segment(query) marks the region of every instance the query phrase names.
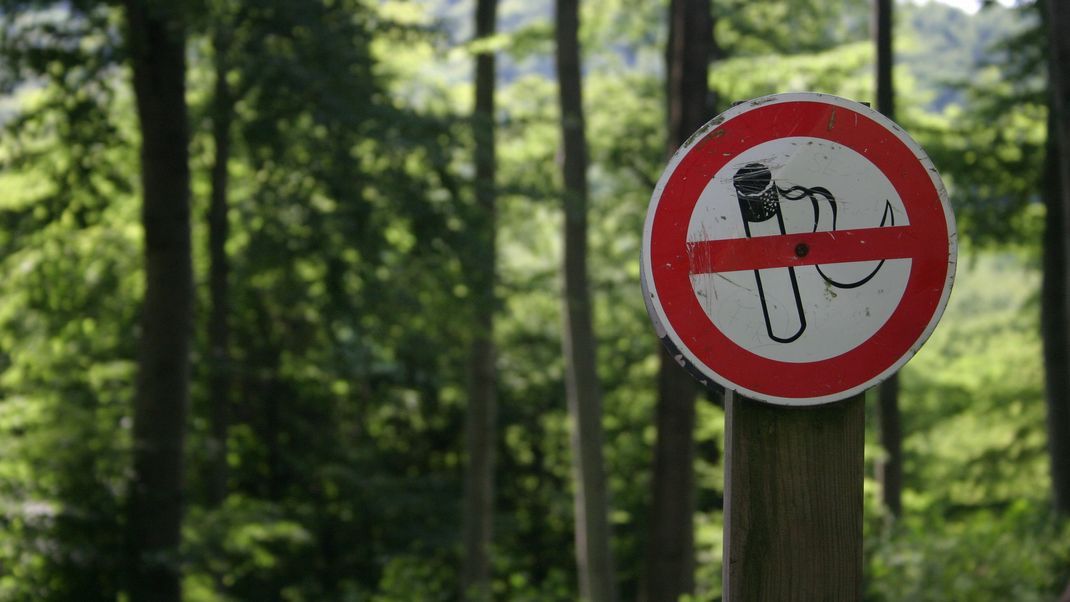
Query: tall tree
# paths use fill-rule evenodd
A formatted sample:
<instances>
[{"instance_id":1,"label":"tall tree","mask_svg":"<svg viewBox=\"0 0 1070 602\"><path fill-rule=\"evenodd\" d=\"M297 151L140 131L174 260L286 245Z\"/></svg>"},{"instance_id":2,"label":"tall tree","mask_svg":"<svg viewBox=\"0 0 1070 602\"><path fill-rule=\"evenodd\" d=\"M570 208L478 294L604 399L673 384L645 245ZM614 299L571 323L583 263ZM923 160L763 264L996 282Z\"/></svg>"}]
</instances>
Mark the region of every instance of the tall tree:
<instances>
[{"instance_id":1,"label":"tall tree","mask_svg":"<svg viewBox=\"0 0 1070 602\"><path fill-rule=\"evenodd\" d=\"M901 500L902 476L901 422L899 407L899 385L898 374L894 374L878 386L878 410L879 438L886 454L876 465L877 479L881 487L881 498L884 505L895 518L902 514ZM873 11L873 33L876 49L876 62L875 66L877 110L890 119L894 119L894 94L893 71L894 58L892 32L893 22L893 0L874 0Z\"/></svg>"},{"instance_id":2,"label":"tall tree","mask_svg":"<svg viewBox=\"0 0 1070 602\"><path fill-rule=\"evenodd\" d=\"M1066 254L1062 223L1062 208L1057 168L1059 157L1054 112L1049 112L1043 190L1046 208L1042 258L1043 270L1041 305L1042 335L1045 369L1045 389L1047 412L1047 430L1054 505L1059 513L1070 514L1070 372L1066 369L1068 357L1066 290Z\"/></svg>"},{"instance_id":3,"label":"tall tree","mask_svg":"<svg viewBox=\"0 0 1070 602\"><path fill-rule=\"evenodd\" d=\"M214 144L214 154L210 177L211 189L208 216L209 277L210 313L208 325L208 342L210 355L208 397L211 432L210 453L207 482L207 501L210 506L218 506L226 496L228 476L227 451L232 379L229 314L230 310L229 263L226 248L229 231L228 166L231 153L231 133L234 110L233 94L228 80L229 60L232 32L226 15L219 15L212 38L215 78L211 110L212 137Z\"/></svg>"},{"instance_id":4,"label":"tall tree","mask_svg":"<svg viewBox=\"0 0 1070 602\"><path fill-rule=\"evenodd\" d=\"M1055 507L1061 513L1070 515L1070 389L1070 368L1067 364L1067 318L1070 314L1070 297L1067 293L1067 270L1070 266L1070 246L1064 241L1070 229L1070 38L1066 34L1070 25L1070 7L1064 1L1042 0L1045 5L1044 15L1048 31L1049 61L1050 112L1044 189L1048 214L1045 237L1043 297L1042 307L1047 383L1048 441Z\"/></svg>"},{"instance_id":5,"label":"tall tree","mask_svg":"<svg viewBox=\"0 0 1070 602\"><path fill-rule=\"evenodd\" d=\"M617 599L610 545L607 496L603 460L603 444L601 396L596 367L596 355L587 267L588 162L580 64L578 0L555 0L556 59L562 139L562 169L564 188L564 314L565 326L563 340L566 369L566 392L571 425L571 441L574 482L575 540L581 599L591 602L603 602Z\"/></svg>"},{"instance_id":6,"label":"tall tree","mask_svg":"<svg viewBox=\"0 0 1070 602\"><path fill-rule=\"evenodd\" d=\"M495 53L487 48L479 48L476 55L475 102L473 119L476 211L471 265L467 271L474 298L475 319L473 339L469 356L469 399L466 424L466 452L468 464L465 478L464 511L464 553L462 579L464 597L471 600L491 600L489 553L492 537L494 498L494 455L496 439L496 396L497 382L495 365L494 328L496 272L496 210L495 172L496 168L494 111L495 107ZM475 19L475 35L477 42L491 37L495 33L497 0L477 0Z\"/></svg>"},{"instance_id":7,"label":"tall tree","mask_svg":"<svg viewBox=\"0 0 1070 602\"><path fill-rule=\"evenodd\" d=\"M694 534L693 519L695 508L694 461L695 455L694 426L697 389L692 378L672 357L668 350L662 349L657 384L656 420L657 436L654 453L653 478L653 497L642 596L648 601L674 600L694 590ZM711 117L707 104L708 92L708 69L713 43L711 5L708 0L672 0L669 9L669 36L666 50L668 118L667 154L673 154L690 135Z\"/></svg>"},{"instance_id":8,"label":"tall tree","mask_svg":"<svg viewBox=\"0 0 1070 602\"><path fill-rule=\"evenodd\" d=\"M132 602L181 600L179 553L183 490L183 452L189 376L188 354L192 316L192 268L191 264L187 111L185 97L185 36L181 3L128 0L125 4L128 49L131 62L141 138L142 215L146 285L141 320L141 334L133 429L133 468L127 525L129 552L129 591Z\"/></svg>"}]
</instances>

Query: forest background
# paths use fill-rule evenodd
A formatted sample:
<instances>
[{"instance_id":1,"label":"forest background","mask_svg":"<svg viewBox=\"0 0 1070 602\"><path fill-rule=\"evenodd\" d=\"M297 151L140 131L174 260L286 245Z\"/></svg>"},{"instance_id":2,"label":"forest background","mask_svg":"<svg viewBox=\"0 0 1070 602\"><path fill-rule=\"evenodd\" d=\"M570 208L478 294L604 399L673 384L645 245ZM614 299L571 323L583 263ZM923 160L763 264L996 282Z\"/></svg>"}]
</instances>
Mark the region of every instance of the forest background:
<instances>
[{"instance_id":1,"label":"forest background","mask_svg":"<svg viewBox=\"0 0 1070 602\"><path fill-rule=\"evenodd\" d=\"M666 367L642 303L637 258L649 195L689 115L701 124L739 99L809 89L893 108L879 99L874 22L892 22L894 116L926 149L948 184L961 235L958 277L942 323L890 392L867 400L864 599L875 601L1054 601L1070 580L1070 396L1064 255L1070 173L1070 100L1065 3L990 4L973 14L941 4L814 0L603 0L540 2L525 0L211 0L127 2L2 0L0 15L0 600L374 601L720 599L724 419L720 394L693 391ZM674 399L683 412L682 429L661 421ZM676 482L654 458L685 469Z\"/></svg>"}]
</instances>

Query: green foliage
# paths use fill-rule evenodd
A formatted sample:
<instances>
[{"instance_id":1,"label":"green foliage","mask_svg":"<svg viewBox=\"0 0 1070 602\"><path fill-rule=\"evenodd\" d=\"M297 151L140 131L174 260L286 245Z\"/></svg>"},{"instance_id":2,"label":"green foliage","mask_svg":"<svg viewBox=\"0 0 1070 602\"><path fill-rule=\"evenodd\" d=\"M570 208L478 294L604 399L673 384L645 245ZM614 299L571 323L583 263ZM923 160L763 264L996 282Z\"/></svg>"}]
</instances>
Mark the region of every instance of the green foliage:
<instances>
[{"instance_id":1,"label":"green foliage","mask_svg":"<svg viewBox=\"0 0 1070 602\"><path fill-rule=\"evenodd\" d=\"M1070 576L1070 531L1065 523L1058 522L1044 506L1018 500L1004 511L976 513L965 520L946 523L928 523L910 522L878 541L868 542L870 556L865 601L941 602L948 600L979 602L994 600L1012 600L1024 602L1044 602L1056 599Z\"/></svg>"},{"instance_id":2,"label":"green foliage","mask_svg":"<svg viewBox=\"0 0 1070 602\"><path fill-rule=\"evenodd\" d=\"M465 367L472 320L472 185L469 3L211 0L192 16L189 73L199 325L208 313L206 229L216 59L221 57L235 96L230 201L232 423L228 441L231 496L217 509L205 505L204 465L209 461L207 334L196 330L183 560L186 599L204 602L253 600L389 602L456 599ZM1 35L4 137L0 141L0 516L0 600L120 600L122 515L129 471L129 435L142 281L135 126L115 7L102 3L9 2ZM1037 189L1046 115L1037 96L1037 52L1028 21L997 7L972 18L938 5L900 5L899 119L924 145L948 181L968 248L944 323L903 374L907 520L889 528L867 482L867 600L1049 600L1068 578L1068 533L1048 516L1035 258L1042 216ZM498 101L499 427L493 587L496 600L575 600L570 459L561 354L559 148L549 5L503 1ZM644 563L657 348L637 288L640 237L647 201L666 159L663 69L664 3L591 0L583 12L591 192L590 259L619 585L626 600L636 595ZM720 54L709 81L722 100L807 88L867 101L873 94L866 2L726 2L715 3ZM698 406L697 601L720 596L723 412L704 399ZM949 87L947 81L970 73L969 86ZM879 453L869 429L868 467ZM226 35L225 55L216 58L214 40Z\"/></svg>"},{"instance_id":3,"label":"green foliage","mask_svg":"<svg viewBox=\"0 0 1070 602\"><path fill-rule=\"evenodd\" d=\"M865 42L856 42L821 51L784 57L769 54L734 58L719 63L711 77L711 84L722 97L742 100L779 92L798 91L812 91L833 94L849 98L863 99L872 95L872 44Z\"/></svg>"},{"instance_id":4,"label":"green foliage","mask_svg":"<svg viewBox=\"0 0 1070 602\"><path fill-rule=\"evenodd\" d=\"M3 456L0 466L0 516L6 536L0 542L0 600L113 600L119 589L120 525L129 460L129 402L133 391L136 306L129 301L141 293L140 245L134 200L129 95L115 87L108 39L110 12L102 7L71 7L71 19L60 18L61 9L38 19L12 16L25 8L9 2L5 7L13 20L0 41L8 67L0 75L20 110L6 116L0 149L0 188L5 192L0 211L3 280L0 284L0 427ZM32 42L40 35L86 37L84 44L52 48ZM17 85L21 79L35 77L36 86Z\"/></svg>"},{"instance_id":5,"label":"green foliage","mask_svg":"<svg viewBox=\"0 0 1070 602\"><path fill-rule=\"evenodd\" d=\"M370 598L372 602L403 602L409 600L417 600L429 602L444 602L454 599L451 589L453 579L445 565L441 563L435 564L428 563L426 558L415 556L402 556L391 559L385 568L379 586L379 592Z\"/></svg>"},{"instance_id":6,"label":"green foliage","mask_svg":"<svg viewBox=\"0 0 1070 602\"><path fill-rule=\"evenodd\" d=\"M832 0L778 0L767 2L748 2L744 0L724 0L715 3L716 35L717 44L728 51L731 56L762 56L807 54L827 50L841 44L856 42L867 38L868 3L858 0L851 0L845 3Z\"/></svg>"},{"instance_id":7,"label":"green foliage","mask_svg":"<svg viewBox=\"0 0 1070 602\"><path fill-rule=\"evenodd\" d=\"M904 501L913 511L948 516L980 509L1005 506L1046 479L1043 388L1037 300L1039 275L1013 255L979 257L961 264L946 319L904 373L902 385L906 458L907 482L915 491Z\"/></svg>"},{"instance_id":8,"label":"green foliage","mask_svg":"<svg viewBox=\"0 0 1070 602\"><path fill-rule=\"evenodd\" d=\"M1054 600L1070 575L1067 524L1050 515L1047 489L1039 486L1047 480L1044 427L1044 409L1037 310L1038 273L1017 255L1005 253L998 255L966 256L959 268L954 294L939 328L903 373L901 401L905 431L906 519L889 530L873 497L866 510L867 600Z\"/></svg>"},{"instance_id":9,"label":"green foliage","mask_svg":"<svg viewBox=\"0 0 1070 602\"><path fill-rule=\"evenodd\" d=\"M293 565L308 553L313 544L312 536L300 522L287 518L275 503L236 496L230 497L222 507L212 510L194 509L187 517L184 527L184 539L189 549L188 557L194 567L204 567L207 573L192 572L187 578L197 587L197 583L210 583L217 578L227 591L243 593L236 599L252 599L270 595L270 590L257 591L256 583L274 584L296 581L295 577L301 572L301 567ZM218 599L208 590L204 594L187 596L193 601L201 597L206 600Z\"/></svg>"},{"instance_id":10,"label":"green foliage","mask_svg":"<svg viewBox=\"0 0 1070 602\"><path fill-rule=\"evenodd\" d=\"M1039 236L1034 210L1038 204L1044 157L1044 144L1047 115L1043 60L1039 57L1045 44L1033 8L1004 11L1000 18L985 10L967 22L967 27L946 28L937 36L929 16L909 13L916 40L907 62L921 77L923 99L938 112L925 113L908 106L904 122L921 140L948 183L964 239L973 244L1009 244ZM945 41L934 49L924 41L932 39ZM950 57L947 62L932 60L937 53ZM934 84L948 81L940 92L933 91ZM969 82L963 80L962 72L973 74ZM952 15L950 23L963 17Z\"/></svg>"},{"instance_id":11,"label":"green foliage","mask_svg":"<svg viewBox=\"0 0 1070 602\"><path fill-rule=\"evenodd\" d=\"M1038 85L1043 77L1043 40L1038 37L1035 7L1022 7L1012 10L994 7L970 16L946 4L930 2L922 6L912 3L898 4L896 61L909 69L918 82L917 95L907 98L909 104L922 103L928 112L941 113L951 105L965 105L987 97L990 101L1010 98L1004 92L996 95L976 94L988 87L972 77L977 72L992 67L1009 72L999 83L1004 86L1019 88Z\"/></svg>"}]
</instances>

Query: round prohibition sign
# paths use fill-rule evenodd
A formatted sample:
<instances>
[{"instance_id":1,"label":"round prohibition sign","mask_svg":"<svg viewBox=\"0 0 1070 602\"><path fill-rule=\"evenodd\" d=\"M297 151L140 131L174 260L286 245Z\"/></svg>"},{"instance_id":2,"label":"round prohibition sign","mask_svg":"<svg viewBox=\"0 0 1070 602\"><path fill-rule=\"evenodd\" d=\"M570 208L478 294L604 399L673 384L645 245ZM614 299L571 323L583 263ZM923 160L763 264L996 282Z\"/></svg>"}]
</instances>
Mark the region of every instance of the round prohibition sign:
<instances>
[{"instance_id":1,"label":"round prohibition sign","mask_svg":"<svg viewBox=\"0 0 1070 602\"><path fill-rule=\"evenodd\" d=\"M670 160L652 196L644 229L641 268L645 302L659 336L679 361L696 374L754 399L782 405L814 405L843 399L875 385L907 363L934 330L951 293L957 254L957 235L947 193L934 166L919 145L891 121L864 105L825 94L793 93L765 97L739 104L702 127Z\"/></svg>"}]
</instances>

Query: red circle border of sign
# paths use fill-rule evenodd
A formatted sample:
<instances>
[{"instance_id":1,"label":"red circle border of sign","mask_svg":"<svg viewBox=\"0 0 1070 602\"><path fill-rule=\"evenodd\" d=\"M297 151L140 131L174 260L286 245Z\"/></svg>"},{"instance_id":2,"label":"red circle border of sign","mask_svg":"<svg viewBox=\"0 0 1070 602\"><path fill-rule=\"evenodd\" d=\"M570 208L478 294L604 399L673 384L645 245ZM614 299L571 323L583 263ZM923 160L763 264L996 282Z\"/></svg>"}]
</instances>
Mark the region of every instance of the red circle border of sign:
<instances>
[{"instance_id":1,"label":"red circle border of sign","mask_svg":"<svg viewBox=\"0 0 1070 602\"><path fill-rule=\"evenodd\" d=\"M746 108L705 132L699 139L689 141L667 180L654 194L658 202L649 221L644 249L648 254L652 289L648 300L660 305L672 343L682 346L702 364L695 367L725 385L764 400L799 405L836 401L876 382L912 355L928 336L950 292L954 225L937 180L930 176L931 163L920 149L912 150L890 127L845 105L850 101L821 95L795 94L813 99L769 102ZM776 139L797 136L822 138L846 146L867 159L889 179L903 203L914 238L921 247L911 260L910 276L898 307L874 335L850 351L828 359L802 363L786 362L762 357L736 344L715 326L700 305L691 285L689 259L686 248L688 227L697 201L710 179L734 157L756 145ZM835 99L836 104L816 99Z\"/></svg>"}]
</instances>

